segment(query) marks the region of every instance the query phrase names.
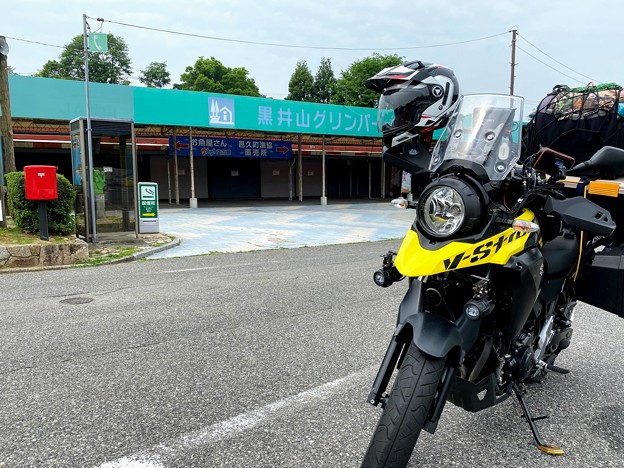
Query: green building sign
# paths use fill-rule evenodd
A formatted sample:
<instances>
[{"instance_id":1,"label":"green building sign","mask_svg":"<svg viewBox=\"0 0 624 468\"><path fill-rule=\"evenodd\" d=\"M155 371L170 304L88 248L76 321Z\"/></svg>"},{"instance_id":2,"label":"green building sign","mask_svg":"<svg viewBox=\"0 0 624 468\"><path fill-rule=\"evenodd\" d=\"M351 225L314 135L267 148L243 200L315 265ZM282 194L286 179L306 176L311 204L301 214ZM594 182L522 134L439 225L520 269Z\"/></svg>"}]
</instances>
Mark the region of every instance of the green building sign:
<instances>
[{"instance_id":1,"label":"green building sign","mask_svg":"<svg viewBox=\"0 0 624 468\"><path fill-rule=\"evenodd\" d=\"M242 130L281 134L309 134L377 138L382 137L377 127L377 109L221 94L170 89L164 89L90 83L91 101L91 114L99 118L131 120L136 124ZM71 120L86 113L84 90L84 83L78 81L9 75L12 112L14 118Z\"/></svg>"}]
</instances>

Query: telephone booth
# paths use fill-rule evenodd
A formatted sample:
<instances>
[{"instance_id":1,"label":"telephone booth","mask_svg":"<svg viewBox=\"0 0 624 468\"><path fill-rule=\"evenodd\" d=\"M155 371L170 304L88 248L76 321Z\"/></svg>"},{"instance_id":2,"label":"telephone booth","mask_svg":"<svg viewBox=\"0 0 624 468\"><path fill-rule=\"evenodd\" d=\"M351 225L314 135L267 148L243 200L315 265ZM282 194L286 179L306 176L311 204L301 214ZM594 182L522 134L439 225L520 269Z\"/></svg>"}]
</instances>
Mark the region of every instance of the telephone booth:
<instances>
[{"instance_id":1,"label":"telephone booth","mask_svg":"<svg viewBox=\"0 0 624 468\"><path fill-rule=\"evenodd\" d=\"M94 242L101 234L112 233L134 233L138 238L138 228L136 216L137 184L137 168L136 145L133 120L91 119L91 128L93 163L93 171L89 166L87 123L86 118L78 118L70 121L71 148L73 171L73 184L77 192L75 208L77 229L77 234L88 242Z\"/></svg>"}]
</instances>

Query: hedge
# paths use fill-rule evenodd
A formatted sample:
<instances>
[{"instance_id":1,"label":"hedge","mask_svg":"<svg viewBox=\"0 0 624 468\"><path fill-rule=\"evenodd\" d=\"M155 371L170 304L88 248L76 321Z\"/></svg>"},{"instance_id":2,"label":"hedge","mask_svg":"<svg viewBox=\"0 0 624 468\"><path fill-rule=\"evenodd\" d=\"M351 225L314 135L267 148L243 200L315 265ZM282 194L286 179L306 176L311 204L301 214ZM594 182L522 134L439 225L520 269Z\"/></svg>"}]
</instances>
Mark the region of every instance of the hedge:
<instances>
[{"instance_id":1,"label":"hedge","mask_svg":"<svg viewBox=\"0 0 624 468\"><path fill-rule=\"evenodd\" d=\"M27 232L35 233L39 231L38 201L25 200L25 191L24 172L12 172L5 174L7 185L7 196L10 214L17 227ZM71 184L63 175L57 174L58 200L47 201L48 223L49 233L55 235L66 235L75 233L76 225L73 213L76 194Z\"/></svg>"}]
</instances>

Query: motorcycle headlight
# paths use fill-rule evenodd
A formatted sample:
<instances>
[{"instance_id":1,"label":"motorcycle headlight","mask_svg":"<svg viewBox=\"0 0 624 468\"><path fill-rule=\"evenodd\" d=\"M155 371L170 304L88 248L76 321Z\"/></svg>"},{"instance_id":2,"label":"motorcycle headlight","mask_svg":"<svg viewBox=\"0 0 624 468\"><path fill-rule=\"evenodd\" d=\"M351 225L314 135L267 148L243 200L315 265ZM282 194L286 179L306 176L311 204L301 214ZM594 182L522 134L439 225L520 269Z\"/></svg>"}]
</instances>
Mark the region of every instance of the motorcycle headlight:
<instances>
[{"instance_id":1,"label":"motorcycle headlight","mask_svg":"<svg viewBox=\"0 0 624 468\"><path fill-rule=\"evenodd\" d=\"M463 200L460 194L455 189L445 186L441 186L436 188L430 192L419 206L423 207L420 209L421 220L424 228L431 234L438 236L449 236L457 232L461 226L464 219L465 212L465 208Z\"/></svg>"},{"instance_id":2,"label":"motorcycle headlight","mask_svg":"<svg viewBox=\"0 0 624 468\"><path fill-rule=\"evenodd\" d=\"M418 205L418 223L428 236L436 238L443 238L452 236L460 232L468 232L480 221L482 212L482 202L476 190L469 184L462 180L454 178L446 178L428 187L421 196Z\"/></svg>"}]
</instances>

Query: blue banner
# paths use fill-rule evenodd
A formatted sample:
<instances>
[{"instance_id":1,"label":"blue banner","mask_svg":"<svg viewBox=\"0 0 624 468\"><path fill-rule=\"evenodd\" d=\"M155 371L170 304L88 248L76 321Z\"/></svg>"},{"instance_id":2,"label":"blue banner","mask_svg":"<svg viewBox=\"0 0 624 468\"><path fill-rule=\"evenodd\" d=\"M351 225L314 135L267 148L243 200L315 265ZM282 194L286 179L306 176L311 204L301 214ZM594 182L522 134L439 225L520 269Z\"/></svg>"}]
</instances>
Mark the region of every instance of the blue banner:
<instances>
[{"instance_id":1,"label":"blue banner","mask_svg":"<svg viewBox=\"0 0 624 468\"><path fill-rule=\"evenodd\" d=\"M80 130L71 133L71 151L73 171L73 185L77 186L82 184L82 160L80 138Z\"/></svg>"},{"instance_id":2,"label":"blue banner","mask_svg":"<svg viewBox=\"0 0 624 468\"><path fill-rule=\"evenodd\" d=\"M193 136L193 156L251 158L291 159L293 155L291 142L287 141L225 138ZM190 156L190 151L189 136L177 136L175 141L178 156ZM173 137L169 137L169 154L174 155L174 144Z\"/></svg>"}]
</instances>

